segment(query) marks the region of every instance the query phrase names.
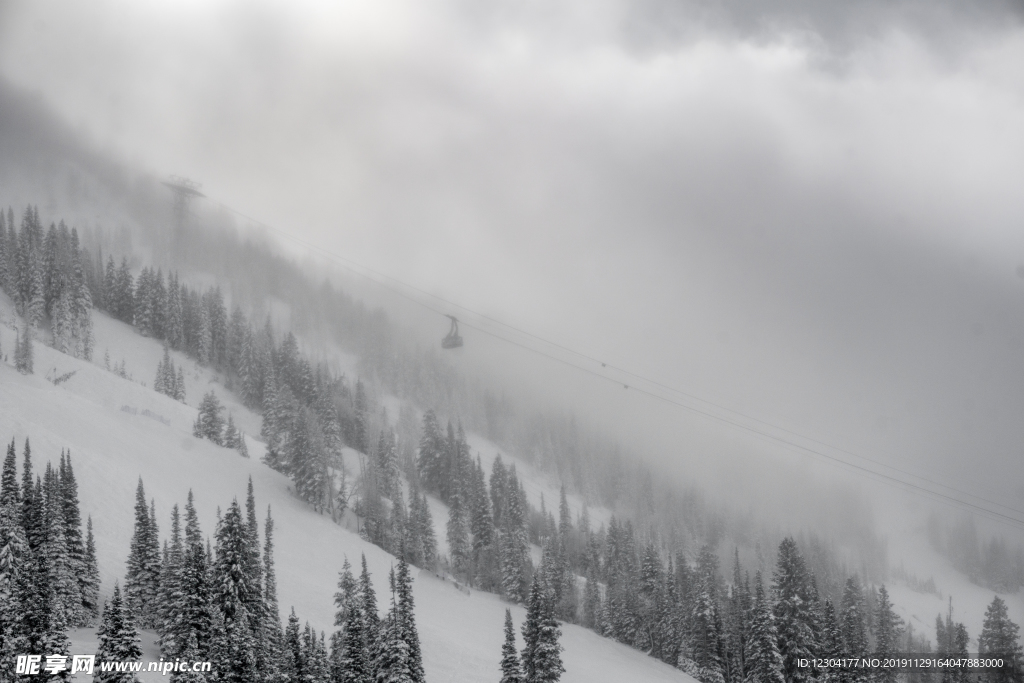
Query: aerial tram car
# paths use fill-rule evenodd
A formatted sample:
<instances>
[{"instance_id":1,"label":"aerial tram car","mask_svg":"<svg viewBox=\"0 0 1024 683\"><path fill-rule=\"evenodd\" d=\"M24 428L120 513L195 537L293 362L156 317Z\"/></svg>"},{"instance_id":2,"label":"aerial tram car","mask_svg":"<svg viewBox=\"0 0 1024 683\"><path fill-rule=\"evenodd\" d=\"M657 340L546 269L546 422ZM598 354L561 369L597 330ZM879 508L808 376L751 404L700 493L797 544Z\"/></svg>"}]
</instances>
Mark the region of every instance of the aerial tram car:
<instances>
[{"instance_id":1,"label":"aerial tram car","mask_svg":"<svg viewBox=\"0 0 1024 683\"><path fill-rule=\"evenodd\" d=\"M442 339L441 343L442 349L455 349L463 346L463 338L459 335L458 322L454 316L448 315L447 316L451 321L451 326L448 335Z\"/></svg>"}]
</instances>

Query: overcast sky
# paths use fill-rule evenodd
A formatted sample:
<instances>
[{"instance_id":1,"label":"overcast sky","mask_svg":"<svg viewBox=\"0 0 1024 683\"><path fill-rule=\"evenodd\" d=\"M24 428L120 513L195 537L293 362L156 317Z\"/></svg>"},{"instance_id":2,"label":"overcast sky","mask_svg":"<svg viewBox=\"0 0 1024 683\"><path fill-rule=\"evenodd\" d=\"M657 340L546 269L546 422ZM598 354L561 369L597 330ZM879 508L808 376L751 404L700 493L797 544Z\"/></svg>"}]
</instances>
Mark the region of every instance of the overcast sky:
<instances>
[{"instance_id":1,"label":"overcast sky","mask_svg":"<svg viewBox=\"0 0 1024 683\"><path fill-rule=\"evenodd\" d=\"M39 93L63 117L100 145L158 175L174 173L197 179L212 198L364 264L546 337L762 419L1007 503L1024 501L1024 35L1021 2L809 2L705 3L689 0L601 0L289 2L0 0L0 74ZM598 414L627 407L636 428L662 433L661 460L685 471L695 455L667 448L681 429L703 429L689 417L616 394L605 399L585 384ZM494 365L502 349L482 343Z\"/></svg>"}]
</instances>

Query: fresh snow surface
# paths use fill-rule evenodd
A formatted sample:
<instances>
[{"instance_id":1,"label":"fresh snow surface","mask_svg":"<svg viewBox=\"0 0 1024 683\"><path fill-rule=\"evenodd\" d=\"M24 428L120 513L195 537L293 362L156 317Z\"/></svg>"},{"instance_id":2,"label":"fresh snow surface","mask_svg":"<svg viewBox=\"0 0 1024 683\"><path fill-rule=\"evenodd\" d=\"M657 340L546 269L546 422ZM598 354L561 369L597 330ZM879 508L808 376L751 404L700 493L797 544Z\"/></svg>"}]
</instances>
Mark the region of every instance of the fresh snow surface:
<instances>
[{"instance_id":1,"label":"fresh snow surface","mask_svg":"<svg viewBox=\"0 0 1024 683\"><path fill-rule=\"evenodd\" d=\"M42 472L47 460L55 464L62 449L70 449L79 486L82 514L93 517L103 594L108 597L116 580L123 580L133 523L134 494L138 478L143 477L148 497L155 498L162 539L166 537L172 505L183 506L191 488L204 533L210 535L214 528L218 508L223 509L236 497L243 503L248 478L252 476L262 526L268 504L273 509L280 606L285 619L292 607L318 630L332 631L337 576L346 555L357 571L361 553L366 555L383 612L388 604L387 575L395 558L312 510L292 494L289 480L260 463L258 444L250 439L251 460L190 435L200 396L212 388L250 437L259 434L259 417L249 412L204 368L178 354L172 354L176 365L185 364L188 404L183 405L150 389L162 348L158 341L142 338L129 327L98 312L94 316L97 340L93 364L66 356L37 341L35 348L35 375L22 376L8 363L0 362L0 440L17 439L19 458L25 437L30 436L35 472ZM466 683L498 679L504 608L509 606L494 595L474 591L470 596L429 572L419 572L414 585L417 618L428 681ZM562 625L566 683L618 683L626 681L691 681L680 671L578 626ZM0 345L13 362L13 313L8 299L0 294ZM104 350L109 350L112 365L124 359L131 382L103 369ZM73 635L85 655L95 646L95 634L83 629ZM45 379L47 372L58 375L75 370L74 377L56 387ZM447 513L434 506L435 524L442 531ZM525 609L512 606L517 625L524 621ZM156 656L150 643L146 656Z\"/></svg>"}]
</instances>

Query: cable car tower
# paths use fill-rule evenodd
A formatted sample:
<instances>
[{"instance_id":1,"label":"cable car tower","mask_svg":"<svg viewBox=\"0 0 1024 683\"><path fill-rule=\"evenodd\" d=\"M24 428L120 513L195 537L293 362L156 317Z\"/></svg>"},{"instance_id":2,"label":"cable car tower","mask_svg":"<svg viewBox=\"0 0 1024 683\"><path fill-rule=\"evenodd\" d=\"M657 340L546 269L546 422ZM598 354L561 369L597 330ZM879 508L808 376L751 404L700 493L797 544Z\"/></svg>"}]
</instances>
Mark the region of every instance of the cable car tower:
<instances>
[{"instance_id":1,"label":"cable car tower","mask_svg":"<svg viewBox=\"0 0 1024 683\"><path fill-rule=\"evenodd\" d=\"M183 229L189 214L189 205L192 199L206 197L199 190L201 184L184 177L171 175L163 184L171 189L174 195L174 203L173 208L177 230L179 234Z\"/></svg>"}]
</instances>

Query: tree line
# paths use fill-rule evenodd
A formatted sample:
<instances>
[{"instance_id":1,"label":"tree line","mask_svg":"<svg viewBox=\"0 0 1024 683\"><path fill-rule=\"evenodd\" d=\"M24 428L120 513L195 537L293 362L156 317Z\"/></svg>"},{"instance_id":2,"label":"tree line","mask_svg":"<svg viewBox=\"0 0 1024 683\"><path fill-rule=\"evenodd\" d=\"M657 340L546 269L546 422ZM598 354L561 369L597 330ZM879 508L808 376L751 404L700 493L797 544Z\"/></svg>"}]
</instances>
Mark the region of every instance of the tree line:
<instances>
[{"instance_id":1,"label":"tree line","mask_svg":"<svg viewBox=\"0 0 1024 683\"><path fill-rule=\"evenodd\" d=\"M87 521L84 535L78 497L78 489L70 453L61 452L58 468L48 463L42 476L33 474L30 442L26 439L23 450L21 480L19 486L15 444L13 439L7 449L0 478L0 680L13 682L16 656L23 654L68 654L68 629L95 624L99 606L99 576L91 516Z\"/></svg>"},{"instance_id":2,"label":"tree line","mask_svg":"<svg viewBox=\"0 0 1024 683\"><path fill-rule=\"evenodd\" d=\"M13 209L0 210L0 287L14 302L17 312L25 321L24 328L20 330L15 351L17 368L24 372L32 372L30 328L40 328L48 324L54 347L62 352L87 359L92 358L93 342L91 311L93 304L84 269L89 260L88 252L81 248L77 230L67 228L63 221L44 230L37 207L28 206L17 228Z\"/></svg>"}]
</instances>

